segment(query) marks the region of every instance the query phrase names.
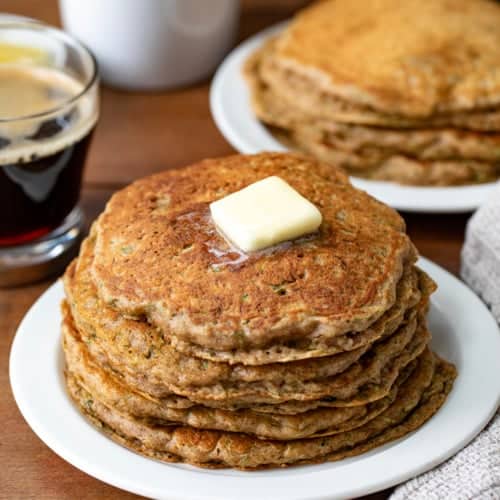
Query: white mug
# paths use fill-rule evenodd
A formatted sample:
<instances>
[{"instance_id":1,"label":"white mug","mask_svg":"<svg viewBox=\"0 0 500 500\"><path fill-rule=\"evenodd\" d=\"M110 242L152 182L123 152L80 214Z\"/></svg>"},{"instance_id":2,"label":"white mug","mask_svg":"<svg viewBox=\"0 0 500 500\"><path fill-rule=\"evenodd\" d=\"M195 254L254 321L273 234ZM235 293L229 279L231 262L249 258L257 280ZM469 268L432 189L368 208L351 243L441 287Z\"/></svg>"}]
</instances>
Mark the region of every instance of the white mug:
<instances>
[{"instance_id":1,"label":"white mug","mask_svg":"<svg viewBox=\"0 0 500 500\"><path fill-rule=\"evenodd\" d=\"M101 77L107 84L133 90L148 90L163 89L192 83L210 75L234 42L239 20L239 0L58 0L64 28L90 48L98 60Z\"/></svg>"}]
</instances>

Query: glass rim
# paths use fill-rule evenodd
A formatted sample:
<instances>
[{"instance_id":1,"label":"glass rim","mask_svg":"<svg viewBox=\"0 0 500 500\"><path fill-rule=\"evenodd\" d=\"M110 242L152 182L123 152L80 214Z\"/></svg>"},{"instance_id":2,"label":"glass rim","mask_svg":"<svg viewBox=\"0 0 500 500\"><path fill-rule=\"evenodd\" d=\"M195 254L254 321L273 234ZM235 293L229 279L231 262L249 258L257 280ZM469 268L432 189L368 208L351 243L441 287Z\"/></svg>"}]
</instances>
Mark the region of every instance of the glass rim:
<instances>
[{"instance_id":1,"label":"glass rim","mask_svg":"<svg viewBox=\"0 0 500 500\"><path fill-rule=\"evenodd\" d=\"M25 29L31 31L44 32L76 48L88 57L91 64L91 70L90 75L81 91L62 102L55 107L48 110L32 114L10 118L0 118L2 124L34 119L41 119L50 115L76 102L90 90L98 80L98 63L92 51L84 44L64 31L40 21L27 18L22 20L17 20L13 19L10 21L4 20L0 21L0 33L5 29Z\"/></svg>"}]
</instances>

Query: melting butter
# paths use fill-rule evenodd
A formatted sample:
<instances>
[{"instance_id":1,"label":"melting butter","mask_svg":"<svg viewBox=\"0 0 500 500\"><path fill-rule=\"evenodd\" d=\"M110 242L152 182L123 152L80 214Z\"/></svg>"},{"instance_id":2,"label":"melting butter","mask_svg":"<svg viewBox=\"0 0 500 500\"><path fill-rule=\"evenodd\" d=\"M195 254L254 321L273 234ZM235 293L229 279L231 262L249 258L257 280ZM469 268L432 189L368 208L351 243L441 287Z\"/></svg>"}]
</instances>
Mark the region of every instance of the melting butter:
<instances>
[{"instance_id":1,"label":"melting butter","mask_svg":"<svg viewBox=\"0 0 500 500\"><path fill-rule=\"evenodd\" d=\"M255 183L210 204L210 210L213 221L220 231L235 245L246 252L254 251L269 247L285 241L294 239L316 231L322 222L322 215L316 206L301 195L287 183L277 176L271 176Z\"/></svg>"}]
</instances>

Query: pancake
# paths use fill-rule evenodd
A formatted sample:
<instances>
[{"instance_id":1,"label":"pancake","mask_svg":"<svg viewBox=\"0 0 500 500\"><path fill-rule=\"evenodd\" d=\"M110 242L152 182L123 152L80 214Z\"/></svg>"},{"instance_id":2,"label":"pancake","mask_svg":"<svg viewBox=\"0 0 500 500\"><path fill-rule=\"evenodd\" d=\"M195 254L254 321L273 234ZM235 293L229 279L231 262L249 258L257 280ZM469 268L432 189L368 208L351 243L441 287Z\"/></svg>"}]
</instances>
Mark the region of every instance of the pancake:
<instances>
[{"instance_id":1,"label":"pancake","mask_svg":"<svg viewBox=\"0 0 500 500\"><path fill-rule=\"evenodd\" d=\"M276 135L284 144L288 144L291 148L312 154L320 160L329 162L344 169L351 174L360 177L376 180L391 181L411 185L434 186L449 186L490 182L496 181L500 176L500 160L489 161L479 161L470 159L426 160L381 150L371 150L364 154L360 154L344 151L330 142L327 138L319 140L312 137L309 129L301 129L296 131L288 132L277 131Z\"/></svg>"},{"instance_id":2,"label":"pancake","mask_svg":"<svg viewBox=\"0 0 500 500\"><path fill-rule=\"evenodd\" d=\"M265 154L208 160L181 170L164 172L138 181L114 195L81 246L80 254L64 273L65 299L62 303L62 336L67 390L82 413L114 440L148 457L209 467L264 468L334 460L363 452L416 429L439 408L451 388L455 374L453 366L436 358L428 347L431 336L426 321L430 296L437 285L415 265L417 254L399 214L350 185L346 176L334 167L299 154ZM235 248L217 232L209 215L209 202L271 175L279 175L320 208L324 219L320 228L314 233L247 256Z\"/></svg>"},{"instance_id":3,"label":"pancake","mask_svg":"<svg viewBox=\"0 0 500 500\"><path fill-rule=\"evenodd\" d=\"M342 398L334 395L311 401L289 401L276 405L269 405L261 404L252 406L256 411L268 413L295 414L322 407L351 407L376 401L388 395L401 372L417 358L426 349L431 337L429 331L422 327L420 327L406 349L394 358L384 368L381 372L377 382L373 382L361 385L356 393L346 398Z\"/></svg>"},{"instance_id":4,"label":"pancake","mask_svg":"<svg viewBox=\"0 0 500 500\"><path fill-rule=\"evenodd\" d=\"M355 406L380 399L389 393L400 372L424 350L431 336L421 318L417 329L417 319L413 317L388 339L376 345L356 362L343 372L333 376L306 381L284 382L281 386L259 383L249 384L219 383L211 386L191 387L177 387L162 380L155 379L148 371L137 373L127 365L121 366L112 363L106 351L99 348L94 341L90 342L86 341L88 351L93 360L108 372L118 377L133 390L144 393L156 398L168 398L173 394L186 397L192 402L218 408L233 409L252 407L258 411L288 414L293 414L321 407ZM82 340L72 321L68 307L63 307L63 331L78 341Z\"/></svg>"},{"instance_id":5,"label":"pancake","mask_svg":"<svg viewBox=\"0 0 500 500\"><path fill-rule=\"evenodd\" d=\"M472 110L461 112L437 114L423 118L381 113L369 108L320 91L315 82L279 66L274 56L277 37L273 37L266 42L247 59L243 68L243 73L250 87L252 107L256 113L263 121L287 128L294 124L308 122L313 122L325 128L332 122L342 124L368 126L373 129L382 128L402 129L404 131L450 128L455 128L467 131L474 131L494 133L500 131L500 109Z\"/></svg>"},{"instance_id":6,"label":"pancake","mask_svg":"<svg viewBox=\"0 0 500 500\"><path fill-rule=\"evenodd\" d=\"M142 454L165 461L181 461L207 467L220 467L253 468L291 465L295 463L308 463L338 459L365 451L388 441L402 436L419 427L439 409L451 387L455 372L452 366L443 361L439 361L436 368L432 354L428 350L420 358L414 376L408 377L399 390L399 396L386 410L366 424L350 431L326 437L285 441L257 439L245 434L195 429L188 426L169 426L152 424L123 414L95 399L70 376L66 379L69 393L84 414L114 440L125 446Z\"/></svg>"},{"instance_id":7,"label":"pancake","mask_svg":"<svg viewBox=\"0 0 500 500\"><path fill-rule=\"evenodd\" d=\"M194 405L188 409L173 408L159 400L134 391L117 378L103 370L92 360L83 342L77 340L69 328L63 328L63 342L68 374L76 379L78 383L95 398L120 412L161 425L183 424L198 428L212 429L253 434L264 438L284 440L323 435L331 435L347 431L364 424L385 410L395 400L398 388L413 371L414 365L410 364L402 371L388 395L376 401L363 405L348 407L321 408L296 415L289 415L264 413L248 409L233 411Z\"/></svg>"},{"instance_id":8,"label":"pancake","mask_svg":"<svg viewBox=\"0 0 500 500\"><path fill-rule=\"evenodd\" d=\"M459 185L495 181L500 175L500 136L497 132L487 134L471 130L455 129L449 127L408 129L385 128L344 123L325 116L325 106L307 101L301 110L300 102L306 98L306 89L302 89L302 98L294 93L276 70L273 60L273 47L278 43L272 39L250 58L245 67L245 73L252 91L252 103L257 116L268 125L279 140L290 148L311 154L317 158L342 168L356 176L413 185Z\"/></svg>"},{"instance_id":9,"label":"pancake","mask_svg":"<svg viewBox=\"0 0 500 500\"><path fill-rule=\"evenodd\" d=\"M330 121L323 126L311 127L309 122L294 128L300 133L308 132L309 136L317 141L323 141L332 147L368 158L374 163L396 154L400 154L423 160L472 160L484 162L498 162L500 158L500 133L485 134L480 132L449 128L427 129L413 129L407 130L344 124Z\"/></svg>"},{"instance_id":10,"label":"pancake","mask_svg":"<svg viewBox=\"0 0 500 500\"><path fill-rule=\"evenodd\" d=\"M487 134L478 131L449 127L419 128L405 129L344 123L322 117L322 109L307 108L303 110L297 107L294 101L286 100L286 90L272 85L273 78L266 79L267 72L261 71L262 61L272 49L274 41L266 44L249 59L245 66L245 76L252 89L252 103L255 111L260 119L269 124L279 128L306 131L317 140L323 139L340 150L361 154L377 154L379 159L390 154L399 153L428 160L456 159L457 158L487 161L496 161L500 159L500 134L492 132Z\"/></svg>"},{"instance_id":11,"label":"pancake","mask_svg":"<svg viewBox=\"0 0 500 500\"><path fill-rule=\"evenodd\" d=\"M215 160L207 160L181 170L172 170L137 181L114 195L95 225L96 239L92 273L100 299L124 314L143 317L163 331L169 331L169 337L217 351L227 351L293 345L297 340L312 339L322 345L347 332L361 332L375 322L396 301L396 289L405 265L414 262L417 253L405 232L404 222L395 211L351 186L346 176L330 166L300 155L265 153L252 156L239 155ZM321 209L323 222L317 233L250 256L236 252L216 231L208 215L208 203L271 175L278 175Z\"/></svg>"},{"instance_id":12,"label":"pancake","mask_svg":"<svg viewBox=\"0 0 500 500\"><path fill-rule=\"evenodd\" d=\"M397 299L393 306L368 328L361 332L351 332L332 338L326 343L306 339L284 346L271 346L261 349L240 350L228 352L208 349L189 342L180 341L176 338L172 338L172 345L176 350L189 355L217 362L225 361L231 364L240 363L250 366L266 366L270 363L277 363L277 370L286 370L285 366L279 369L279 364L286 362L287 368L293 361L313 359L319 361L322 357L326 357L324 361L329 366L333 355L343 353L346 357L348 352L361 352L369 345L378 340L394 333L403 320L407 310L415 306L420 296L420 290L416 284L416 276L410 265L404 273L397 286Z\"/></svg>"},{"instance_id":13,"label":"pancake","mask_svg":"<svg viewBox=\"0 0 500 500\"><path fill-rule=\"evenodd\" d=\"M306 341L295 342L293 347L280 345L276 347L270 346L263 350L256 349L232 351L233 352L216 351L204 348L188 342L180 341L176 338L172 338L172 344L177 350L190 355L209 360L252 365L274 362L288 362L299 359L317 358L331 354L353 350L365 346L393 333L403 320L406 310L412 307L417 303L419 295L425 303L436 288L436 284L427 275L417 268L418 279L419 283L415 290L414 275L410 278L407 273L412 274L408 267L397 285L396 293L397 297L394 305L367 329L361 332L349 332L344 335L340 335L330 340L327 345Z\"/></svg>"},{"instance_id":14,"label":"pancake","mask_svg":"<svg viewBox=\"0 0 500 500\"><path fill-rule=\"evenodd\" d=\"M278 41L275 57L281 66L313 82L315 87L322 92L384 113L423 118L440 113L449 113L498 107L500 103L500 29L500 6L491 0L425 0L408 0L404 2L397 0L330 0L316 3L300 12Z\"/></svg>"},{"instance_id":15,"label":"pancake","mask_svg":"<svg viewBox=\"0 0 500 500\"><path fill-rule=\"evenodd\" d=\"M281 102L291 104L293 109L288 110L284 109L284 118L288 119L296 117L297 110L302 115L310 116L323 121L335 121L341 123L367 125L377 127L388 127L406 129L414 129L446 127L456 127L461 129L488 132L500 131L500 109L494 108L483 110L470 110L466 112L444 113L437 114L422 118L380 113L368 107L356 104L319 91L313 82L286 69L281 68L275 63L272 40L249 58L244 70L246 76L254 95L258 95L259 99L254 99L253 104L258 111L261 102L268 102L272 95L279 95ZM271 93L266 93L271 88Z\"/></svg>"},{"instance_id":16,"label":"pancake","mask_svg":"<svg viewBox=\"0 0 500 500\"><path fill-rule=\"evenodd\" d=\"M226 363L205 361L192 356L189 347L179 350L188 352L187 356L170 345L169 337L146 322L125 317L99 301L95 286L88 271L93 257L93 237L82 243L79 259L70 265L64 276L65 288L73 315L85 340L100 343L101 347L113 360L114 365L126 364L137 371L144 373L153 373L159 378L176 386L187 385L207 385L218 381L237 382L263 382L275 384L289 383L333 375L344 370L364 353L372 342L392 334L403 321L407 310L417 305L419 301L426 302L434 287L423 272L407 267L397 287L397 296L395 305L366 331L337 338L335 344L319 353L304 346L282 352L278 358L281 362L287 352L287 362L296 357L308 358L309 362L268 363L273 360L270 352L235 352L228 361L246 361L251 356L253 360L265 360L267 364L253 367L239 364L233 371ZM197 350L194 354L224 362L221 355L209 356ZM330 351L338 355L310 359L313 354L327 355Z\"/></svg>"}]
</instances>

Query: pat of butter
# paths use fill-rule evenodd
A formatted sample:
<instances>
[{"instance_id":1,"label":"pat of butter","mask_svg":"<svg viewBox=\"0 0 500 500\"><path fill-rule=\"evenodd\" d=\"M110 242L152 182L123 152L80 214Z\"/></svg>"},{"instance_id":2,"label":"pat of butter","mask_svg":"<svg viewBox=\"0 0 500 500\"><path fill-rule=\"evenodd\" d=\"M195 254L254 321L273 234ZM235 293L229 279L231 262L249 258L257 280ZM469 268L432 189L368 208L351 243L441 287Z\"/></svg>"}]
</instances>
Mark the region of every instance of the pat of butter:
<instances>
[{"instance_id":1,"label":"pat of butter","mask_svg":"<svg viewBox=\"0 0 500 500\"><path fill-rule=\"evenodd\" d=\"M276 176L272 176L257 182L210 204L210 210L214 223L231 242L244 251L254 251L264 248L314 232L321 224L322 216L317 207L301 195L282 179Z\"/></svg>"}]
</instances>

